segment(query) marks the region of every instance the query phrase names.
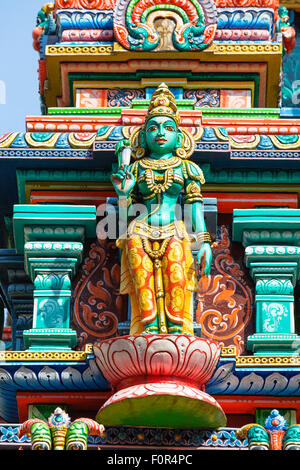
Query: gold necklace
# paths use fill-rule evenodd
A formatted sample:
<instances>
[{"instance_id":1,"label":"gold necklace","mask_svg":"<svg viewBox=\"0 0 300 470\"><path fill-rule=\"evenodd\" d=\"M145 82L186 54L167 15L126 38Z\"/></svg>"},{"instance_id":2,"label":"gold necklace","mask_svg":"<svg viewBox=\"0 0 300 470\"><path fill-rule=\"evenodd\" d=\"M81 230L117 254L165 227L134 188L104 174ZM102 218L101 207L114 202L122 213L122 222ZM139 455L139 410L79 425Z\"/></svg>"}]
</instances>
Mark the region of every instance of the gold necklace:
<instances>
[{"instance_id":1,"label":"gold necklace","mask_svg":"<svg viewBox=\"0 0 300 470\"><path fill-rule=\"evenodd\" d=\"M152 169L146 169L145 172L145 181L148 187L152 192L153 196L155 194L160 194L165 191L172 186L174 180L174 176L173 169L171 168L166 170L164 177L164 182L162 183L155 183L155 176Z\"/></svg>"},{"instance_id":2,"label":"gold necklace","mask_svg":"<svg viewBox=\"0 0 300 470\"><path fill-rule=\"evenodd\" d=\"M139 161L140 166L144 169L158 170L166 170L171 168L175 168L181 165L182 161L179 157L174 156L170 158L165 160L157 160L150 158L144 158L140 160Z\"/></svg>"}]
</instances>

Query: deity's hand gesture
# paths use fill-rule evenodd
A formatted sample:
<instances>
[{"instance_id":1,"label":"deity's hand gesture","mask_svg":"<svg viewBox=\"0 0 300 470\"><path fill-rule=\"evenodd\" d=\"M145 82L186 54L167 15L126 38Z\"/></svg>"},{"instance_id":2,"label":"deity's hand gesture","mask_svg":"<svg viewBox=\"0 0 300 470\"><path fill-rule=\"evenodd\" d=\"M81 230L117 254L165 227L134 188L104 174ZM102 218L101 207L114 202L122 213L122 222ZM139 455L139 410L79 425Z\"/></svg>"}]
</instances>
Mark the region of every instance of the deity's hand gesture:
<instances>
[{"instance_id":1,"label":"deity's hand gesture","mask_svg":"<svg viewBox=\"0 0 300 470\"><path fill-rule=\"evenodd\" d=\"M127 197L135 185L136 181L134 176L129 170L129 166L121 163L121 156L122 150L126 147L130 145L130 141L125 139L124 139L117 143L116 148L116 154L118 158L119 163L119 167L116 173L112 174L111 179L116 192L119 196L123 196Z\"/></svg>"},{"instance_id":2,"label":"deity's hand gesture","mask_svg":"<svg viewBox=\"0 0 300 470\"><path fill-rule=\"evenodd\" d=\"M210 276L212 257L212 251L209 243L205 242L206 243L202 243L197 255L197 262L199 266L201 274L201 276Z\"/></svg>"},{"instance_id":3,"label":"deity's hand gesture","mask_svg":"<svg viewBox=\"0 0 300 470\"><path fill-rule=\"evenodd\" d=\"M112 174L111 179L112 182L116 192L119 196L123 196L128 197L131 191L134 187L136 182L134 175L128 170L128 167L122 164L120 168L118 169L116 173Z\"/></svg>"}]
</instances>

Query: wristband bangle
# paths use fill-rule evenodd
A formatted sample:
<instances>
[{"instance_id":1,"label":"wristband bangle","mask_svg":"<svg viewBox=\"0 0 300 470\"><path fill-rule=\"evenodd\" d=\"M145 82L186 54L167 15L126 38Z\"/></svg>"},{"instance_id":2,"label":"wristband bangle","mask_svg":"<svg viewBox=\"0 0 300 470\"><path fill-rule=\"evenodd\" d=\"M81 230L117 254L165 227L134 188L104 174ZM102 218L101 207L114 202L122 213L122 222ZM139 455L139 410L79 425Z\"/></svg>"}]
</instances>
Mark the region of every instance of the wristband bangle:
<instances>
[{"instance_id":1,"label":"wristband bangle","mask_svg":"<svg viewBox=\"0 0 300 470\"><path fill-rule=\"evenodd\" d=\"M200 232L196 234L196 238L198 243L201 244L206 242L211 243L211 238L209 233L207 232Z\"/></svg>"}]
</instances>

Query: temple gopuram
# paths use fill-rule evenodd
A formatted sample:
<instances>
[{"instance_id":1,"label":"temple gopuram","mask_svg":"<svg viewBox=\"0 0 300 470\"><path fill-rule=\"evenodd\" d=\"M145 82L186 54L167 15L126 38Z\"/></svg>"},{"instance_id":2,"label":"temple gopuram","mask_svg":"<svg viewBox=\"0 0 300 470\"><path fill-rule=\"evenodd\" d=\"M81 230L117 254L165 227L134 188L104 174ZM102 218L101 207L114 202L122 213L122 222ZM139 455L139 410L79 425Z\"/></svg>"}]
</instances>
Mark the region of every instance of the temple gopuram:
<instances>
[{"instance_id":1,"label":"temple gopuram","mask_svg":"<svg viewBox=\"0 0 300 470\"><path fill-rule=\"evenodd\" d=\"M300 208L300 0L139 0L54 0L33 13L33 45L37 55L41 115L26 117L26 128L0 136L0 333L0 450L132 450L176 451L213 450L300 450Z\"/></svg>"}]
</instances>

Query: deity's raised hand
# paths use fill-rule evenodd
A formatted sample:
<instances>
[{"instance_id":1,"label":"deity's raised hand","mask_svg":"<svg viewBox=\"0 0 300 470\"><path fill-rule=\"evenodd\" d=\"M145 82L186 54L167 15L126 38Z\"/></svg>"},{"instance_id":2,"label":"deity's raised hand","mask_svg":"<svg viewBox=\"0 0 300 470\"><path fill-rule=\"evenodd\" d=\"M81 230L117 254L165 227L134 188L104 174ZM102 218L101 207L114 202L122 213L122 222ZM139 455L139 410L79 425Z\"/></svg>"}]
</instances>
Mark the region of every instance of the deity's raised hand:
<instances>
[{"instance_id":1,"label":"deity's raised hand","mask_svg":"<svg viewBox=\"0 0 300 470\"><path fill-rule=\"evenodd\" d=\"M112 182L115 190L118 196L123 196L128 197L129 194L134 187L136 183L135 177L134 176L125 165L122 164L116 173L112 174L111 179Z\"/></svg>"}]
</instances>

